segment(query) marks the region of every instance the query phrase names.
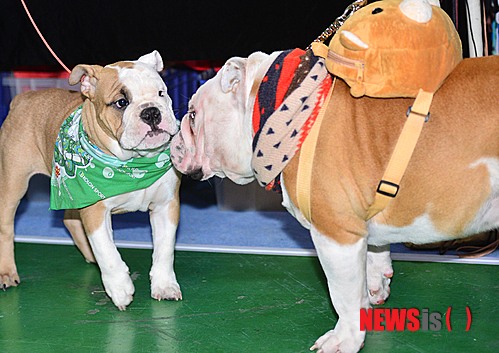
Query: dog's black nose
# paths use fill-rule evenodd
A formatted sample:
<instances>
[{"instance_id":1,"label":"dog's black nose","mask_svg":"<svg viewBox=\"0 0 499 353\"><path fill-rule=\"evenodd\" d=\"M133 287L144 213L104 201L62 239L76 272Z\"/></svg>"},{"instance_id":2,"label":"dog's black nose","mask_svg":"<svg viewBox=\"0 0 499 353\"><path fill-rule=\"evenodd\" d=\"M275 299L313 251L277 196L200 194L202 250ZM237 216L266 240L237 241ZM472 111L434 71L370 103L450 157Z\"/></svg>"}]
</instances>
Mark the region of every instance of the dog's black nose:
<instances>
[{"instance_id":1,"label":"dog's black nose","mask_svg":"<svg viewBox=\"0 0 499 353\"><path fill-rule=\"evenodd\" d=\"M189 173L188 175L194 180L198 181L202 179L203 175L202 169L200 168L195 170L194 170Z\"/></svg>"},{"instance_id":2,"label":"dog's black nose","mask_svg":"<svg viewBox=\"0 0 499 353\"><path fill-rule=\"evenodd\" d=\"M140 117L142 121L143 121L147 124L152 127L157 127L157 126L161 121L161 114L160 110L156 107L150 107L146 108L140 113Z\"/></svg>"}]
</instances>

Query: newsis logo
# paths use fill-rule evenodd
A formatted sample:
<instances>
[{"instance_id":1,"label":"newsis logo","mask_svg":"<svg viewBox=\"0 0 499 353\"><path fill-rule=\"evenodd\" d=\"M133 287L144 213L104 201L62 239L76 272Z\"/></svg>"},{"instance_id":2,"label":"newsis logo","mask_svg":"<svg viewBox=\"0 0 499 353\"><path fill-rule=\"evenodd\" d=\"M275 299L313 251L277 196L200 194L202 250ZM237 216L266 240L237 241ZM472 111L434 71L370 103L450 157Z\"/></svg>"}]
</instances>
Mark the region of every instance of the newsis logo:
<instances>
[{"instance_id":1,"label":"newsis logo","mask_svg":"<svg viewBox=\"0 0 499 353\"><path fill-rule=\"evenodd\" d=\"M445 319L439 311L431 311L427 308L421 310L416 308L372 308L360 310L360 331L440 331L444 324L448 331L452 331L451 318L452 307L449 306L445 314ZM472 320L471 309L466 305L467 324L466 322L466 331L470 331Z\"/></svg>"}]
</instances>

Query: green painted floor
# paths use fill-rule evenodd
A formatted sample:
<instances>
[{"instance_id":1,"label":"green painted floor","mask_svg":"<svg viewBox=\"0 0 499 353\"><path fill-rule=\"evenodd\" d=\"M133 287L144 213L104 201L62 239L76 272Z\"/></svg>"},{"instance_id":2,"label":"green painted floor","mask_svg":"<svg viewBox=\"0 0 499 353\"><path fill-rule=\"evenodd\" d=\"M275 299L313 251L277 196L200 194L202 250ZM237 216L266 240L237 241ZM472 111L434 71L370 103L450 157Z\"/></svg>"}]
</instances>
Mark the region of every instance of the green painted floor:
<instances>
[{"instance_id":1,"label":"green painted floor","mask_svg":"<svg viewBox=\"0 0 499 353\"><path fill-rule=\"evenodd\" d=\"M176 273L185 299L179 302L153 301L149 295L148 271L151 262L149 250L119 249L135 278L136 293L134 301L126 312L117 311L103 291L97 266L85 263L73 246L22 244L16 245L17 265L23 281L20 286L0 293L0 353L74 352L204 352L307 352L315 339L333 326L337 319L331 309L323 276L316 258L188 252L176 252ZM499 291L499 266L394 262L395 277L392 286L392 296L383 307L427 309L443 313L451 306L452 331L448 332L444 324L440 331L369 332L363 352L499 352L499 307L497 303ZM471 329L466 333L466 306L470 307L473 317Z\"/></svg>"}]
</instances>

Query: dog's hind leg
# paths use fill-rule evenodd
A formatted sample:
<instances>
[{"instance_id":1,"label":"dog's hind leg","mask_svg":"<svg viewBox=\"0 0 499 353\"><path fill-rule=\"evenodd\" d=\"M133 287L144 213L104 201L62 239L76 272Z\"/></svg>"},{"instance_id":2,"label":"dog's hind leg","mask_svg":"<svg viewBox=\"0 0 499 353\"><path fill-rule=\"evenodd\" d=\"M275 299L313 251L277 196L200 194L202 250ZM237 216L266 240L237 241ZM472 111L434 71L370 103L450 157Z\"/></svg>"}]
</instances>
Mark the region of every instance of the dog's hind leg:
<instances>
[{"instance_id":1,"label":"dog's hind leg","mask_svg":"<svg viewBox=\"0 0 499 353\"><path fill-rule=\"evenodd\" d=\"M390 283L393 276L393 271L390 254L390 245L376 247L376 246L369 245L367 255L367 282L369 299L371 304L378 305L383 304L390 294Z\"/></svg>"},{"instance_id":2,"label":"dog's hind leg","mask_svg":"<svg viewBox=\"0 0 499 353\"><path fill-rule=\"evenodd\" d=\"M2 203L0 209L0 288L4 290L9 287L16 286L20 283L20 278L17 272L14 253L14 223L15 215L21 199L27 190L30 175L25 171L26 167L19 166L18 163L13 163L8 160L11 159L6 157L3 151L0 155L0 188L2 195Z\"/></svg>"},{"instance_id":3,"label":"dog's hind leg","mask_svg":"<svg viewBox=\"0 0 499 353\"><path fill-rule=\"evenodd\" d=\"M16 286L21 282L16 267L14 253L14 218L19 202L3 202L0 208L0 288L4 290L11 286ZM5 190L7 189L3 188L1 189Z\"/></svg>"},{"instance_id":4,"label":"dog's hind leg","mask_svg":"<svg viewBox=\"0 0 499 353\"><path fill-rule=\"evenodd\" d=\"M92 263L96 262L95 258L82 224L78 210L71 209L69 210L65 210L63 223L71 235L75 244L82 254L87 262Z\"/></svg>"}]
</instances>

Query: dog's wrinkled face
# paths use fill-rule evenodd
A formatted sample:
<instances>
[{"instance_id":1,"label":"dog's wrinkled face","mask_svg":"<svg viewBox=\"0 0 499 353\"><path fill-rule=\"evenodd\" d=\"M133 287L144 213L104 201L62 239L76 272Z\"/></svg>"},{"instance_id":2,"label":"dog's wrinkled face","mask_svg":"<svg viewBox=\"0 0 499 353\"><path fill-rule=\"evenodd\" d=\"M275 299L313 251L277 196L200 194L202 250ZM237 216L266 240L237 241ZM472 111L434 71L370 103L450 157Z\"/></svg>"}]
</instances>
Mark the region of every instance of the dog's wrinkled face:
<instances>
[{"instance_id":1,"label":"dog's wrinkled face","mask_svg":"<svg viewBox=\"0 0 499 353\"><path fill-rule=\"evenodd\" d=\"M84 108L85 113L94 117L95 121L86 121L86 128L96 130L92 136L101 135L95 138L108 150L119 158L126 159L139 156L152 156L164 150L168 145L172 136L178 132L178 126L172 108L172 102L167 93L167 87L158 72L163 69L162 59L158 52L155 51L140 58L136 61L124 61L102 67L86 65L79 65L71 72L70 83L74 84L81 81L81 91L88 98Z\"/></svg>"},{"instance_id":2,"label":"dog's wrinkled face","mask_svg":"<svg viewBox=\"0 0 499 353\"><path fill-rule=\"evenodd\" d=\"M172 161L177 170L198 180L206 180L213 176L226 177L239 184L245 184L251 182L254 178L251 166L252 144L251 117L251 109L248 105L248 99L253 81L254 71L258 66L255 61L264 59L268 56L260 52L257 58L232 58L225 64L215 77L204 83L192 97L189 103L189 110L182 120L179 134L173 138L171 148Z\"/></svg>"}]
</instances>

